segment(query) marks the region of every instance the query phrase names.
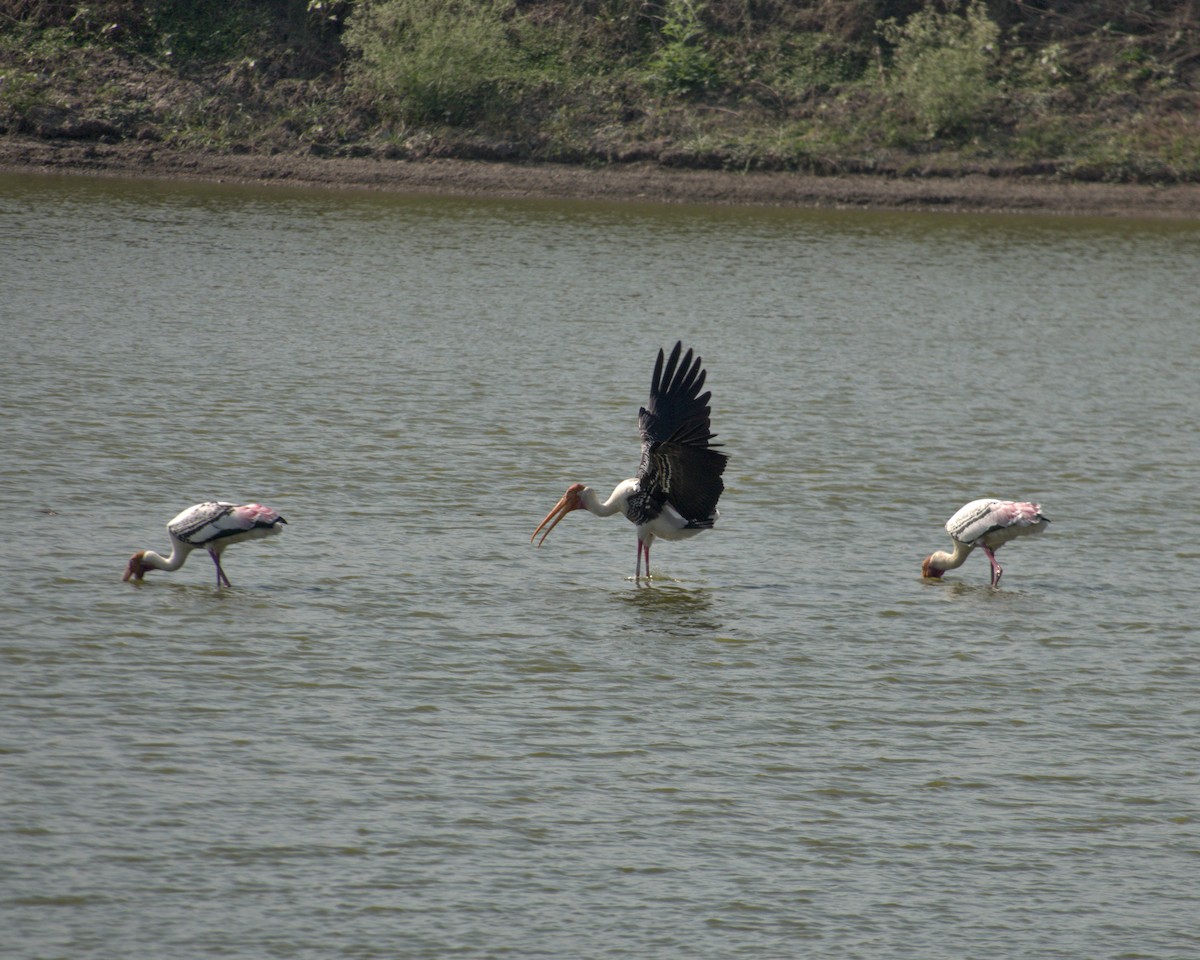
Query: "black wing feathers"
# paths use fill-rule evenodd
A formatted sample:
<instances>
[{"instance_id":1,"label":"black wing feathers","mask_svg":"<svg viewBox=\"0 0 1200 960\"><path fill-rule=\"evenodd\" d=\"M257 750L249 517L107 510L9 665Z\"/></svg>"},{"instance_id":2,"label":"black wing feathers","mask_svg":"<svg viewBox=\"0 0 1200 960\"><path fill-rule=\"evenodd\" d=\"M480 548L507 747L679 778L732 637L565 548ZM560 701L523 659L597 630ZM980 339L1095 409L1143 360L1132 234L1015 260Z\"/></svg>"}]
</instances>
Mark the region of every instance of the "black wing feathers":
<instances>
[{"instance_id":1,"label":"black wing feathers","mask_svg":"<svg viewBox=\"0 0 1200 960\"><path fill-rule=\"evenodd\" d=\"M639 413L639 427L643 442L638 477L644 492L660 502L668 501L687 519L699 523L710 522L723 488L721 477L727 461L726 455L713 449L715 435L711 430L709 401L712 392L700 393L707 377L701 359L690 349L682 355L682 343L677 342L664 366L664 352L660 349L655 366L648 403Z\"/></svg>"},{"instance_id":2,"label":"black wing feathers","mask_svg":"<svg viewBox=\"0 0 1200 960\"><path fill-rule=\"evenodd\" d=\"M642 460L649 467L640 472L639 478L645 491L659 503L670 502L682 516L697 526L711 526L718 501L723 489L721 475L725 468L727 457L715 450L664 443L653 445Z\"/></svg>"},{"instance_id":3,"label":"black wing feathers","mask_svg":"<svg viewBox=\"0 0 1200 960\"><path fill-rule=\"evenodd\" d=\"M664 354L660 348L656 363L647 407L640 409L639 424L644 442L675 442L706 447L715 434L710 431L710 410L708 403L712 392L699 393L707 378L699 357L694 358L690 348L679 363L682 344L677 342L664 369Z\"/></svg>"}]
</instances>

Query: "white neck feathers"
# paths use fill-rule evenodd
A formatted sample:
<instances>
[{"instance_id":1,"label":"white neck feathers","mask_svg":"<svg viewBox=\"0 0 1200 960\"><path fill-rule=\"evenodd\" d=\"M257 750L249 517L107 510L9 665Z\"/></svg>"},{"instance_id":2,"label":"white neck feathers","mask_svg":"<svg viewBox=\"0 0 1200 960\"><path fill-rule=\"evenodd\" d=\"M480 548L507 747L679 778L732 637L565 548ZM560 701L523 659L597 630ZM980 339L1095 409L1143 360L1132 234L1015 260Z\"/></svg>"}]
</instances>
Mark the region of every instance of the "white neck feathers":
<instances>
[{"instance_id":1,"label":"white neck feathers","mask_svg":"<svg viewBox=\"0 0 1200 960\"><path fill-rule=\"evenodd\" d=\"M637 488L637 479L628 479L618 485L608 499L602 502L595 490L586 486L580 494L580 500L585 509L596 516L605 517L620 513L627 516L627 505L629 497Z\"/></svg>"},{"instance_id":2,"label":"white neck feathers","mask_svg":"<svg viewBox=\"0 0 1200 960\"><path fill-rule=\"evenodd\" d=\"M148 550L143 553L142 562L146 567L164 571L174 571L182 567L193 547L176 541L173 545L172 554L168 557L164 557L154 551Z\"/></svg>"},{"instance_id":3,"label":"white neck feathers","mask_svg":"<svg viewBox=\"0 0 1200 960\"><path fill-rule=\"evenodd\" d=\"M929 562L932 567L943 571L955 569L961 566L973 550L973 546L959 541L954 541L954 552L937 551L930 556Z\"/></svg>"}]
</instances>

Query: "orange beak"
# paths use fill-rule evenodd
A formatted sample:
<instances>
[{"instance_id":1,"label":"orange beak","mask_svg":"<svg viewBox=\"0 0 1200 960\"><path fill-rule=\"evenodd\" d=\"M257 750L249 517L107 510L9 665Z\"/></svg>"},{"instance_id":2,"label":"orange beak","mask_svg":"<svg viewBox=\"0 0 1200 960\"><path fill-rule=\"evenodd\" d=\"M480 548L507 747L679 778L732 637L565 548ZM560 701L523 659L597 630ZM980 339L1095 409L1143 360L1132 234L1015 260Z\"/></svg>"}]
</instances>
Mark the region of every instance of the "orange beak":
<instances>
[{"instance_id":1,"label":"orange beak","mask_svg":"<svg viewBox=\"0 0 1200 960\"><path fill-rule=\"evenodd\" d=\"M129 580L132 577L140 581L144 576L145 568L142 562L143 552L140 551L132 556L127 565L127 567L122 578L123 582Z\"/></svg>"},{"instance_id":2,"label":"orange beak","mask_svg":"<svg viewBox=\"0 0 1200 960\"><path fill-rule=\"evenodd\" d=\"M541 522L530 538L531 543L545 527L545 530L537 546L541 546L559 521L573 510L582 509L583 505L579 495L582 484L575 484L570 487L554 507Z\"/></svg>"}]
</instances>

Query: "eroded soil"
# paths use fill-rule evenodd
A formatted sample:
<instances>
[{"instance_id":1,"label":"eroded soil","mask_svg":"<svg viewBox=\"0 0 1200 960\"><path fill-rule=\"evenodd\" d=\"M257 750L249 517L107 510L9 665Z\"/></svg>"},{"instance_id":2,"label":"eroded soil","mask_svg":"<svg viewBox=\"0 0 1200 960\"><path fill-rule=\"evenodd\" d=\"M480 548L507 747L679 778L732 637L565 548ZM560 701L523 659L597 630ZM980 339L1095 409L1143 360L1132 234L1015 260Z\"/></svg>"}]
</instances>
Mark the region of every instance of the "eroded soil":
<instances>
[{"instance_id":1,"label":"eroded soil","mask_svg":"<svg viewBox=\"0 0 1200 960\"><path fill-rule=\"evenodd\" d=\"M814 176L791 173L744 173L666 168L650 164L616 165L592 168L552 164L524 164L440 159L402 160L313 156L308 154L255 155L181 151L154 144L41 139L11 135L0 137L0 171L35 172L368 189L506 198L543 198L791 207L931 210L1200 219L1200 184L1149 185L1067 182L1048 177L975 173L961 176L898 177L864 175Z\"/></svg>"}]
</instances>

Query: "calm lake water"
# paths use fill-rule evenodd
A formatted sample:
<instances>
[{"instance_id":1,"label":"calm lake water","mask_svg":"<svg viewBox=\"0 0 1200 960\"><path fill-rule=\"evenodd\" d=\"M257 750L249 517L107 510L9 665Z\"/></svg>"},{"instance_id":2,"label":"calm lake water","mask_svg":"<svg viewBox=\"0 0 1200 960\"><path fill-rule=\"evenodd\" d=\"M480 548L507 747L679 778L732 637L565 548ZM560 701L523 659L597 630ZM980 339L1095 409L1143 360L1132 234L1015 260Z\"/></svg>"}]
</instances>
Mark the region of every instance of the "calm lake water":
<instances>
[{"instance_id":1,"label":"calm lake water","mask_svg":"<svg viewBox=\"0 0 1200 960\"><path fill-rule=\"evenodd\" d=\"M5 958L663 958L974 958L1188 958L1200 955L1200 643L1195 526L1200 510L1200 224L519 202L80 179L0 177L0 500L7 529L0 561L0 916ZM638 465L637 419L658 347L680 338L700 349L709 371L714 426L731 458L717 530L688 542L655 545L653 584L634 584L635 534L627 521L571 514L540 550L528 544L535 525L572 480L608 491ZM164 523L184 506L209 498L265 501L290 521L281 538L232 547L224 561L234 588L219 591L207 556L133 586L119 578L135 548L167 549ZM1053 523L1043 535L1004 548L1002 588L989 589L987 559L977 555L939 584L920 580L920 559L950 544L941 524L964 502L983 495L1039 500Z\"/></svg>"}]
</instances>

